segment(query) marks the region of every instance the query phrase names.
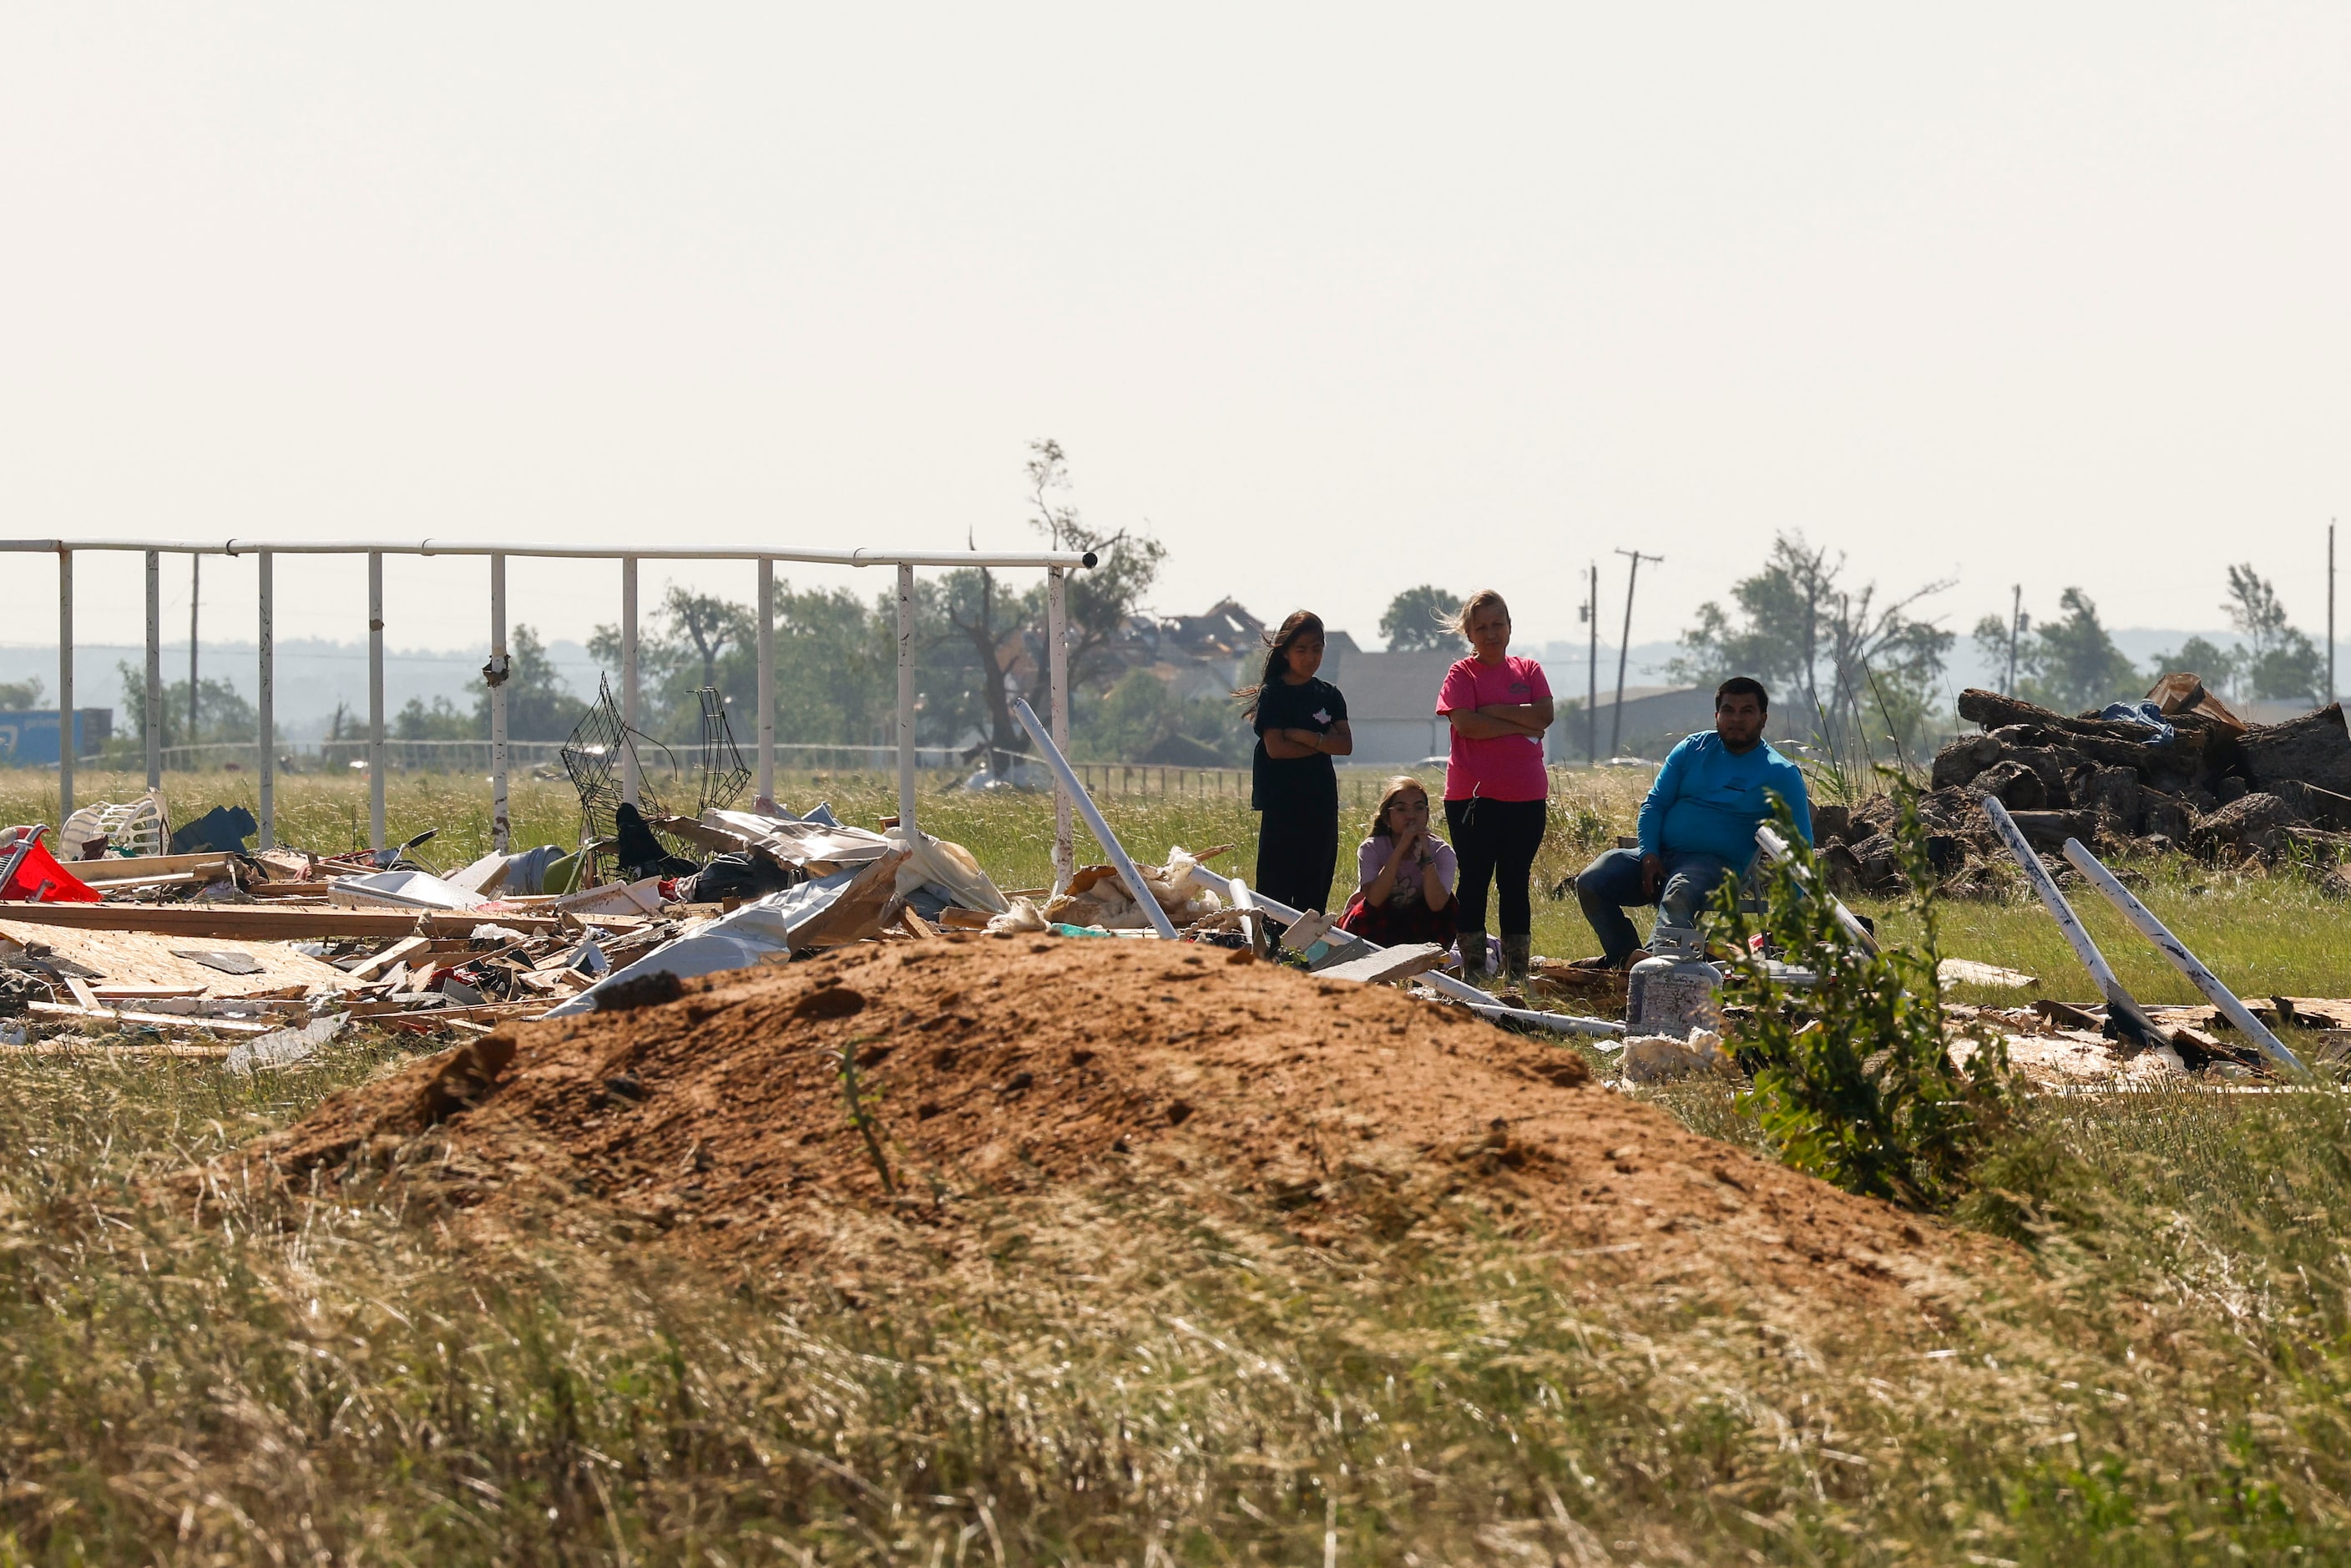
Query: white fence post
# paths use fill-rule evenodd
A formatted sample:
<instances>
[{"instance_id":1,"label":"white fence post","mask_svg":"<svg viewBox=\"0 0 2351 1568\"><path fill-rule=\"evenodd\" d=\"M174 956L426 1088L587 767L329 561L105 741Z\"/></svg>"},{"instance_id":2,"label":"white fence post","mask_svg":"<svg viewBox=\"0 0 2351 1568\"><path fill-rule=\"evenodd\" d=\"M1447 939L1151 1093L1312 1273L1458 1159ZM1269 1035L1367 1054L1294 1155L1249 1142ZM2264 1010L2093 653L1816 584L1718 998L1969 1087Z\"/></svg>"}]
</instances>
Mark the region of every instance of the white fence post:
<instances>
[{"instance_id":1,"label":"white fence post","mask_svg":"<svg viewBox=\"0 0 2351 1568\"><path fill-rule=\"evenodd\" d=\"M626 730L634 731L638 727L638 562L633 555L622 558L622 622L620 629L622 671L622 716ZM632 737L624 736L622 744L622 799L633 806L641 805L639 768Z\"/></svg>"},{"instance_id":2,"label":"white fence post","mask_svg":"<svg viewBox=\"0 0 2351 1568\"><path fill-rule=\"evenodd\" d=\"M758 563L757 700L758 704L757 801L763 806L774 805L776 730L774 706L774 634L775 603L773 561L763 557Z\"/></svg>"},{"instance_id":3,"label":"white fence post","mask_svg":"<svg viewBox=\"0 0 2351 1568\"><path fill-rule=\"evenodd\" d=\"M915 829L915 794L914 630L914 572L912 565L901 563L897 570L896 593L897 674L897 761L899 793L899 817L902 830L910 836Z\"/></svg>"},{"instance_id":4,"label":"white fence post","mask_svg":"<svg viewBox=\"0 0 2351 1568\"><path fill-rule=\"evenodd\" d=\"M1050 726L1054 741L1066 758L1068 752L1071 702L1069 688L1066 593L1067 577L1065 569L1055 567L1048 570L1048 637ZM1066 888L1075 872L1072 801L1069 789L1057 770L1055 777L1055 833L1052 855L1055 891Z\"/></svg>"},{"instance_id":5,"label":"white fence post","mask_svg":"<svg viewBox=\"0 0 2351 1568\"><path fill-rule=\"evenodd\" d=\"M368 754L371 809L371 846L379 851L386 847L386 803L383 669L383 552L371 550L368 555L370 724Z\"/></svg>"},{"instance_id":6,"label":"white fence post","mask_svg":"<svg viewBox=\"0 0 2351 1568\"><path fill-rule=\"evenodd\" d=\"M160 554L154 550L145 551L146 656L144 706L145 748L148 789L159 789L162 777L162 713L160 639Z\"/></svg>"},{"instance_id":7,"label":"white fence post","mask_svg":"<svg viewBox=\"0 0 2351 1568\"><path fill-rule=\"evenodd\" d=\"M58 550L59 632L58 698L60 714L59 829L73 811L75 755L78 747L73 677L73 553L68 548Z\"/></svg>"},{"instance_id":8,"label":"white fence post","mask_svg":"<svg viewBox=\"0 0 2351 1568\"><path fill-rule=\"evenodd\" d=\"M274 589L273 553L264 549L257 556L258 615L257 620L257 686L258 799L259 806L258 843L265 850L276 847L274 810L275 750L274 715Z\"/></svg>"},{"instance_id":9,"label":"white fence post","mask_svg":"<svg viewBox=\"0 0 2351 1568\"><path fill-rule=\"evenodd\" d=\"M507 689L511 669L507 633L507 558L502 552L490 557L490 659L485 673L489 699L491 759L493 850L499 853L510 853L509 727Z\"/></svg>"}]
</instances>

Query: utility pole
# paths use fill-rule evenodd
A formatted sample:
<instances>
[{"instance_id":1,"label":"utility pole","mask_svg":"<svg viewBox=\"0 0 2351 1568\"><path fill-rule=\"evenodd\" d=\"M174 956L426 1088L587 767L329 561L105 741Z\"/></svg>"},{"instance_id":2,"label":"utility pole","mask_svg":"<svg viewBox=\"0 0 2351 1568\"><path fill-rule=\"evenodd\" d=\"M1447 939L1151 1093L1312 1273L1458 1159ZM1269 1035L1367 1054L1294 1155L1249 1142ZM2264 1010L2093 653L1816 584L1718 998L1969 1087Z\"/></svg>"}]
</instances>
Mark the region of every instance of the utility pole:
<instances>
[{"instance_id":1,"label":"utility pole","mask_svg":"<svg viewBox=\"0 0 2351 1568\"><path fill-rule=\"evenodd\" d=\"M1645 559L1662 565L1663 556L1645 556L1643 552L1618 548L1615 552L1630 557L1627 595L1612 721L1611 755L1614 757L1621 737L1621 714L1629 647L1630 628L1638 567Z\"/></svg>"},{"instance_id":2,"label":"utility pole","mask_svg":"<svg viewBox=\"0 0 2351 1568\"><path fill-rule=\"evenodd\" d=\"M1598 572L1595 559L1589 567L1587 600L1583 609L1583 618L1588 625L1587 690L1587 758L1590 765L1596 765L1598 759L1596 717L1597 664L1597 611Z\"/></svg>"},{"instance_id":3,"label":"utility pole","mask_svg":"<svg viewBox=\"0 0 2351 1568\"><path fill-rule=\"evenodd\" d=\"M198 665L198 601L199 598L201 555L192 550L189 709L188 742L193 746L197 737L199 694Z\"/></svg>"},{"instance_id":4,"label":"utility pole","mask_svg":"<svg viewBox=\"0 0 2351 1568\"><path fill-rule=\"evenodd\" d=\"M2013 695L2016 690L2019 642L2022 622L2022 613L2021 608L2021 584L2012 587L2012 604L2006 683L2003 689L2007 695Z\"/></svg>"},{"instance_id":5,"label":"utility pole","mask_svg":"<svg viewBox=\"0 0 2351 1568\"><path fill-rule=\"evenodd\" d=\"M2336 623L2335 619L2335 521L2330 517L2327 539L2327 679L2326 706L2330 706L2336 700L2335 666Z\"/></svg>"}]
</instances>

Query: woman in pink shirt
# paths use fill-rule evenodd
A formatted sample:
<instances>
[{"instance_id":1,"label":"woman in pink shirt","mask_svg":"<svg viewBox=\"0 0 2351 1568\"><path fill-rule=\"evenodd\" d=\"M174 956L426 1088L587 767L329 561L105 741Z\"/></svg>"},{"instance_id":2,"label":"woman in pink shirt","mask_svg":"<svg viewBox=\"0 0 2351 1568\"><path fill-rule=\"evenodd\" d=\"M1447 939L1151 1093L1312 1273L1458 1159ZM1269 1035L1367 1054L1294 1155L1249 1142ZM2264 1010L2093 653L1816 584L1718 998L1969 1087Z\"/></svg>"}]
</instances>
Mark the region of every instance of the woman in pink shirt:
<instances>
[{"instance_id":1,"label":"woman in pink shirt","mask_svg":"<svg viewBox=\"0 0 2351 1568\"><path fill-rule=\"evenodd\" d=\"M1508 979L1524 979L1531 948L1530 885L1532 863L1546 831L1548 779L1542 737L1553 718L1552 695L1539 663L1507 653L1512 622L1500 594L1487 589L1471 596L1451 623L1476 652L1450 666L1435 709L1450 722L1452 734L1444 808L1459 869L1455 904L1464 972L1473 978L1487 972L1486 907L1489 882L1499 884L1499 924Z\"/></svg>"}]
</instances>

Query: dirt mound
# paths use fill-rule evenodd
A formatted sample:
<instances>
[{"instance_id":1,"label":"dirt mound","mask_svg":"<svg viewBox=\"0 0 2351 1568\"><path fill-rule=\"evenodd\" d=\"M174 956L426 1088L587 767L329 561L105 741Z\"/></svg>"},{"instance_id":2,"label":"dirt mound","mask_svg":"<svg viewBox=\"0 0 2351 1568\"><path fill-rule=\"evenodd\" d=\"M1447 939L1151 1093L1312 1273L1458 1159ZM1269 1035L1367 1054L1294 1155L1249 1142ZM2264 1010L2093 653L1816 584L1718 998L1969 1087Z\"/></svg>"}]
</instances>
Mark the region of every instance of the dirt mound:
<instances>
[{"instance_id":1,"label":"dirt mound","mask_svg":"<svg viewBox=\"0 0 2351 1568\"><path fill-rule=\"evenodd\" d=\"M1379 988L1329 982L1191 945L1016 938L870 947L754 975L723 977L630 1011L516 1026L329 1100L303 1123L253 1147L297 1186L396 1181L428 1209L538 1215L535 1223L595 1227L766 1274L826 1269L841 1212L857 1211L951 1252L973 1199L1078 1184L1148 1182L1172 1170L1217 1176L1239 1201L1325 1246L1374 1245L1435 1224L1490 1226L1651 1279L1815 1305L1824 1297L1883 1299L1942 1273L1960 1239L1883 1204L1853 1197L1690 1132L1665 1113L1594 1082L1575 1052Z\"/></svg>"}]
</instances>

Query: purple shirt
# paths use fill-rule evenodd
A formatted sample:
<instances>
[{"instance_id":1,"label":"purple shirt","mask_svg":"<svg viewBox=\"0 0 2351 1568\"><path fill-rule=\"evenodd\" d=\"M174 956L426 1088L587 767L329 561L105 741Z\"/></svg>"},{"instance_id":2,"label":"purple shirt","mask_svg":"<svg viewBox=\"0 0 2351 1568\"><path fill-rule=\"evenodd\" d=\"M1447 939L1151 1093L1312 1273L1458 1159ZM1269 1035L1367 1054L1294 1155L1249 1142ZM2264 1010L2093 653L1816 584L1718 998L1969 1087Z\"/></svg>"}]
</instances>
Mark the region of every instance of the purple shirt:
<instances>
[{"instance_id":1,"label":"purple shirt","mask_svg":"<svg viewBox=\"0 0 2351 1568\"><path fill-rule=\"evenodd\" d=\"M1425 834L1412 855L1399 864L1388 901L1390 906L1414 905L1423 902L1422 868L1431 862L1437 866L1441 885L1450 894L1458 881L1456 853L1443 840ZM1374 835L1360 842L1358 856L1359 870L1358 893L1367 893L1387 864L1395 841L1388 837Z\"/></svg>"}]
</instances>

